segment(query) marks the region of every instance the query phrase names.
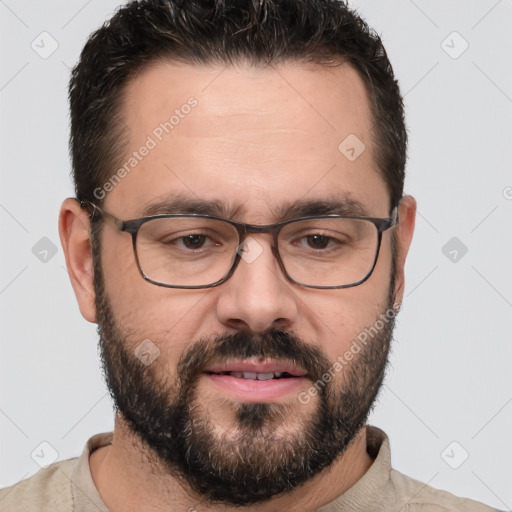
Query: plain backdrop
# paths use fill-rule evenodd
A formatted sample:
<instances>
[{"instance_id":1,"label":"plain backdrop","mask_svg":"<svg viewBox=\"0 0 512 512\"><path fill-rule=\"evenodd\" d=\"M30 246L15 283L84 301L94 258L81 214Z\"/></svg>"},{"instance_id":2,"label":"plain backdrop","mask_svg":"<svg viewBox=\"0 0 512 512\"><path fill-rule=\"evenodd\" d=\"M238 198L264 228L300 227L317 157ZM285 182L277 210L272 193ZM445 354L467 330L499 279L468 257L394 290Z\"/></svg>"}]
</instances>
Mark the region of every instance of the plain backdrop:
<instances>
[{"instance_id":1,"label":"plain backdrop","mask_svg":"<svg viewBox=\"0 0 512 512\"><path fill-rule=\"evenodd\" d=\"M479 500L504 510L512 508L512 371L512 337L510 328L512 313L512 93L512 0L361 0L351 2L383 37L406 99L410 145L406 191L418 200L417 228L406 268L407 288L403 308L399 316L389 374L370 422L383 428L390 436L394 468L436 487ZM113 13L120 2L113 0L0 0L0 246L0 337L0 487L10 485L38 471L36 452L63 459L79 455L90 435L113 429L112 405L102 379L97 352L96 326L86 322L80 315L67 274L57 228L58 211L63 198L74 195L69 174L67 85L70 72L88 35Z\"/></svg>"}]
</instances>

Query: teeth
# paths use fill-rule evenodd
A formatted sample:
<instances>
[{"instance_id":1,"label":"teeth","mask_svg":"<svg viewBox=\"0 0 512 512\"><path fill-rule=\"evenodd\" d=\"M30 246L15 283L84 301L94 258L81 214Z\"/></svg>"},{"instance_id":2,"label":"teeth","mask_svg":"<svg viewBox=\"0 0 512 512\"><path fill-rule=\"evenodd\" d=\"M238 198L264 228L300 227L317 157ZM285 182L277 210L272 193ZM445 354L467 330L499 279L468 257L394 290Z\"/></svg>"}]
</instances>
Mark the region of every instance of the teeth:
<instances>
[{"instance_id":1,"label":"teeth","mask_svg":"<svg viewBox=\"0 0 512 512\"><path fill-rule=\"evenodd\" d=\"M256 380L270 380L276 378L280 378L284 376L289 376L289 374L285 372L258 373L254 372L242 372L233 371L225 373L236 378L242 378Z\"/></svg>"},{"instance_id":2,"label":"teeth","mask_svg":"<svg viewBox=\"0 0 512 512\"><path fill-rule=\"evenodd\" d=\"M261 373L257 374L257 379L260 380L269 380L274 378L274 373L269 373L263 374L265 373Z\"/></svg>"}]
</instances>

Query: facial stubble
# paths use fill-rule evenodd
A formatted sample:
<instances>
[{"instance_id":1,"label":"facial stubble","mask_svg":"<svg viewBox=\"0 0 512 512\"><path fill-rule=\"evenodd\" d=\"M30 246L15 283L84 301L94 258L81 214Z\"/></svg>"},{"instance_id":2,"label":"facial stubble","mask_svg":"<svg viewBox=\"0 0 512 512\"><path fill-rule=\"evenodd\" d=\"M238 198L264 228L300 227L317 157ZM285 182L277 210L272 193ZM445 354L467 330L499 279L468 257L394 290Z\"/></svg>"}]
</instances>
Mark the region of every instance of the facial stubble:
<instances>
[{"instance_id":1,"label":"facial stubble","mask_svg":"<svg viewBox=\"0 0 512 512\"><path fill-rule=\"evenodd\" d=\"M238 506L266 501L275 496L292 490L315 476L341 456L364 425L373 406L384 378L393 327L393 318L363 347L349 365L343 367L344 376L342 385L334 379L327 383L325 377L334 366L316 346L286 331L271 329L261 335L241 331L231 335L204 338L190 343L177 364L175 378L157 360L147 367L133 354L137 344L117 323L105 289L100 257L99 242L93 243L95 300L102 362L105 379L117 412L146 448L148 460L156 461L169 475L183 477L193 491L207 501ZM249 358L286 360L303 367L312 383L323 383L316 387L318 394L308 410L297 400L297 404L260 403L236 403L223 399L209 409L203 405L197 394L197 383L205 368L214 363ZM216 422L212 410L215 405L231 409L233 419L229 428ZM393 287L390 283L387 310L393 307Z\"/></svg>"}]
</instances>

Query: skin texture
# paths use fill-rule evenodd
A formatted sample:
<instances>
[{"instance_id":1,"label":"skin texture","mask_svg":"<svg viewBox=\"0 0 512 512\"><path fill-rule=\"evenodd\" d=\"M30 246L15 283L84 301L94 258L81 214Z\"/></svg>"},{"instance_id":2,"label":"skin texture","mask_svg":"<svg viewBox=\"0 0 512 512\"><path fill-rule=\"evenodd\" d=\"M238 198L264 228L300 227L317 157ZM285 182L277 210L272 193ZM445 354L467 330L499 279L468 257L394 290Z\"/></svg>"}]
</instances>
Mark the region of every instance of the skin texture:
<instances>
[{"instance_id":1,"label":"skin texture","mask_svg":"<svg viewBox=\"0 0 512 512\"><path fill-rule=\"evenodd\" d=\"M370 217L389 217L389 192L373 161L369 104L362 80L349 65L326 69L292 63L264 69L245 66L200 68L161 62L141 72L125 89L124 120L130 130L127 157L145 143L147 136L191 97L197 98L197 106L107 195L102 208L121 219L139 218L147 205L171 193L224 203L231 219L254 224L268 224L279 221L278 208L300 200L327 200L342 196L361 201ZM413 197L405 196L400 203L398 226L384 233L379 259L371 278L360 286L338 290L306 289L286 281L270 249L270 235L254 234L264 252L251 264L242 261L233 276L219 287L203 290L185 290L161 288L142 280L134 259L130 235L117 231L110 222L103 224L101 261L105 288L116 322L126 336L127 349L133 350L145 338L153 339L161 352L155 370L159 378L177 379L177 363L192 341L216 335L231 335L243 331L262 333L272 328L285 330L309 342L332 362L350 348L351 342L388 307L391 266L391 237L394 230L397 237L396 279L391 293L395 303L401 303L404 285L403 267L413 232L416 205ZM163 470L119 414L116 418L113 444L91 455L91 471L101 496L111 510L184 510L194 506L201 510L231 510L230 505L209 505L190 490L185 481ZM249 507L244 510L314 510L338 496L356 482L371 465L362 428L341 458L292 492ZM61 208L59 228L71 280L82 315L90 322L97 322L89 218L76 201L67 198ZM218 394L205 377L198 378L196 390L198 401L210 414L221 434L233 421L233 409L214 407ZM280 428L285 432L305 420L318 404L318 397L307 404L300 404L294 395L281 399L289 411ZM337 148L350 133L364 142L366 150L352 163ZM332 385L342 389L347 372L336 374ZM312 384L306 380L301 391L306 391Z\"/></svg>"}]
</instances>

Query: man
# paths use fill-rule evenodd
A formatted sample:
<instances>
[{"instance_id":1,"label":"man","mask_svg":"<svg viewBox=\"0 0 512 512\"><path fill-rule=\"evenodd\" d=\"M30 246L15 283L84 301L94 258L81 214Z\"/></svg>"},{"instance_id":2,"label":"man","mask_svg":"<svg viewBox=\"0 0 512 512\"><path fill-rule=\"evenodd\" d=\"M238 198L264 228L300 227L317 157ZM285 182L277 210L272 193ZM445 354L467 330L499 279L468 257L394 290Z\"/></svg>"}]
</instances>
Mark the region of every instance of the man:
<instances>
[{"instance_id":1,"label":"man","mask_svg":"<svg viewBox=\"0 0 512 512\"><path fill-rule=\"evenodd\" d=\"M82 316L98 325L105 376L117 409L114 433L91 437L80 457L54 464L0 494L1 510L96 511L228 511L240 507L252 511L359 511L492 510L484 505L430 488L391 469L389 443L383 431L365 424L384 377L395 316L403 297L405 260L413 234L416 202L403 194L406 139L401 95L381 41L354 12L337 0L211 1L149 0L127 4L88 41L70 80L71 146L77 199L64 200L58 225L68 268Z\"/></svg>"}]
</instances>

